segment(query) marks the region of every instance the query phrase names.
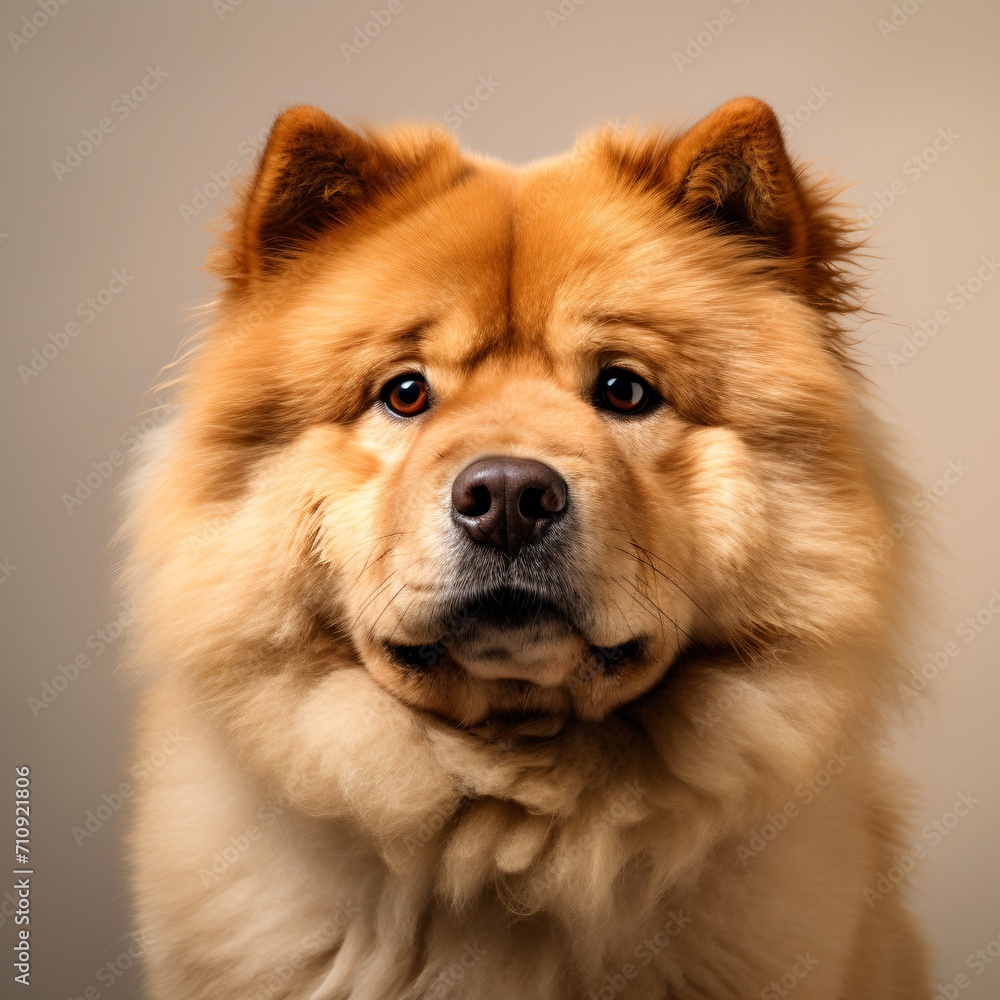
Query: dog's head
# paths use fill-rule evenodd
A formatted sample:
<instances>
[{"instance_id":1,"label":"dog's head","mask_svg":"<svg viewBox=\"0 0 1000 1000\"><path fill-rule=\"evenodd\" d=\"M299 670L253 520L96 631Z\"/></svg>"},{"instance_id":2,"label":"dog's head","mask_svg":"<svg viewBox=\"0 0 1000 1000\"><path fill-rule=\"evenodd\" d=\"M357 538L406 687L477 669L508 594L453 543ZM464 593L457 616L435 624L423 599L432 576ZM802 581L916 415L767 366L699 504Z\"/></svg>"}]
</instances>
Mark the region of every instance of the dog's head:
<instances>
[{"instance_id":1,"label":"dog's head","mask_svg":"<svg viewBox=\"0 0 1000 1000\"><path fill-rule=\"evenodd\" d=\"M503 713L548 713L597 719L653 688L688 650L745 650L784 640L815 642L864 633L879 615L879 541L885 522L866 466L856 396L836 316L850 307L850 283L840 266L849 247L821 195L788 160L774 113L759 101L740 98L678 136L603 129L564 156L519 168L463 154L435 129L354 132L314 108L295 108L280 116L214 267L227 280L217 319L190 371L180 432L161 475L159 522L172 525L176 587L173 629L229 631L249 646L310 648L311 671L337 658L363 664L382 686L409 704L470 724Z\"/></svg>"}]
</instances>

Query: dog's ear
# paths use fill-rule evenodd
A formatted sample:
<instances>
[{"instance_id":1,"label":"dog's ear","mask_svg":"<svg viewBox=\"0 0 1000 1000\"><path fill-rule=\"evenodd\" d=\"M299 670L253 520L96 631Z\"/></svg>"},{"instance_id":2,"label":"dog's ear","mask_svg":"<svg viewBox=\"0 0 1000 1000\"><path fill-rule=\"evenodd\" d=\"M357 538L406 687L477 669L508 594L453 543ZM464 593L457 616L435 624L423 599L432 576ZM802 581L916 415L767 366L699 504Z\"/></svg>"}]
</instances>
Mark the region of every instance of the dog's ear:
<instances>
[{"instance_id":1,"label":"dog's ear","mask_svg":"<svg viewBox=\"0 0 1000 1000\"><path fill-rule=\"evenodd\" d=\"M754 239L778 255L803 256L808 254L808 218L805 200L795 171L785 149L777 116L765 102L752 98L739 98L724 104L675 140L667 150L665 180L673 202L692 216Z\"/></svg>"},{"instance_id":2,"label":"dog's ear","mask_svg":"<svg viewBox=\"0 0 1000 1000\"><path fill-rule=\"evenodd\" d=\"M612 135L607 139L616 163L632 182L654 190L670 208L715 231L741 237L752 246L755 258L768 261L773 271L820 310L829 313L853 312L861 303L852 261L861 242L832 205L836 191L811 179L793 165L784 146L779 122L771 107L759 99L744 97L727 102L682 134L669 139L657 134L623 140Z\"/></svg>"},{"instance_id":3,"label":"dog's ear","mask_svg":"<svg viewBox=\"0 0 1000 1000\"><path fill-rule=\"evenodd\" d=\"M422 159L415 143L383 141L350 129L318 108L298 105L281 113L274 122L255 174L232 218L227 259L215 263L224 276L237 283L277 270L321 234L344 223L411 176Z\"/></svg>"}]
</instances>

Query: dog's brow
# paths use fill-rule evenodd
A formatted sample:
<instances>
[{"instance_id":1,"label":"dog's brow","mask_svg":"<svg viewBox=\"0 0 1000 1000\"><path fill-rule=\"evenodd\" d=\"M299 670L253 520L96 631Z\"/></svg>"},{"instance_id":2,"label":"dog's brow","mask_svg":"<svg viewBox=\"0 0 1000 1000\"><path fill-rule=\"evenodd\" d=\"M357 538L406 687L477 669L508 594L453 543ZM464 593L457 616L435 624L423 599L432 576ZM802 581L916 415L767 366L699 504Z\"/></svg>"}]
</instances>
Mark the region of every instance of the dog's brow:
<instances>
[{"instance_id":1,"label":"dog's brow","mask_svg":"<svg viewBox=\"0 0 1000 1000\"><path fill-rule=\"evenodd\" d=\"M464 374L469 374L492 354L496 352L501 348L501 344L496 340L491 338L477 344L473 348L462 355L458 362L458 368Z\"/></svg>"},{"instance_id":2,"label":"dog's brow","mask_svg":"<svg viewBox=\"0 0 1000 1000\"><path fill-rule=\"evenodd\" d=\"M402 345L415 345L419 343L430 326L434 322L428 318L409 325L398 331L388 335L388 339L395 343Z\"/></svg>"},{"instance_id":3,"label":"dog's brow","mask_svg":"<svg viewBox=\"0 0 1000 1000\"><path fill-rule=\"evenodd\" d=\"M525 343L513 336L505 337L495 336L486 339L475 345L458 359L456 363L459 371L465 375L471 375L476 368L488 359L500 357L509 360L517 356L531 355L537 367L550 370L553 363L552 355L543 343Z\"/></svg>"},{"instance_id":4,"label":"dog's brow","mask_svg":"<svg viewBox=\"0 0 1000 1000\"><path fill-rule=\"evenodd\" d=\"M596 326L603 327L615 327L630 326L640 328L667 337L670 333L669 325L660 318L638 313L619 312L609 313L601 313L585 314L584 320Z\"/></svg>"}]
</instances>

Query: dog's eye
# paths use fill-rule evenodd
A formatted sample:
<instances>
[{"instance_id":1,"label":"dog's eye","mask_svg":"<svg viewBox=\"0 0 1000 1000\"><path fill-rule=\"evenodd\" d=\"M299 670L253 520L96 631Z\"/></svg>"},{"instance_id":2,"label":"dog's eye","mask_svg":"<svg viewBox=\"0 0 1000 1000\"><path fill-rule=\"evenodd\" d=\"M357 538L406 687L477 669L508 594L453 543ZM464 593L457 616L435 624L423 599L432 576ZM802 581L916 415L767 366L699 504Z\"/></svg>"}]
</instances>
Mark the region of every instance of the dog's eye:
<instances>
[{"instance_id":1,"label":"dog's eye","mask_svg":"<svg viewBox=\"0 0 1000 1000\"><path fill-rule=\"evenodd\" d=\"M655 399L655 393L643 379L634 373L622 368L613 367L603 370L599 375L596 386L595 401L599 407L621 414L637 414L647 409Z\"/></svg>"},{"instance_id":2,"label":"dog's eye","mask_svg":"<svg viewBox=\"0 0 1000 1000\"><path fill-rule=\"evenodd\" d=\"M407 373L390 380L382 389L381 398L386 407L400 416L411 417L423 412L428 407L429 392L427 383L421 374Z\"/></svg>"}]
</instances>

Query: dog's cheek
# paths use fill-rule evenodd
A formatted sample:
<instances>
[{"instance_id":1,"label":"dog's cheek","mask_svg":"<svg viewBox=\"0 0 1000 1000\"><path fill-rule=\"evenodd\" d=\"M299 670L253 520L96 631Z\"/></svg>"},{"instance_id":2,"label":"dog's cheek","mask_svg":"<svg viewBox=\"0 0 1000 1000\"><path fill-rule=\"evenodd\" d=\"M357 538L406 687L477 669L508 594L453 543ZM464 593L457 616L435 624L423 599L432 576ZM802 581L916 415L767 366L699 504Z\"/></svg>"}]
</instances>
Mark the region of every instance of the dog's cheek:
<instances>
[{"instance_id":1,"label":"dog's cheek","mask_svg":"<svg viewBox=\"0 0 1000 1000\"><path fill-rule=\"evenodd\" d=\"M736 432L724 427L693 428L671 460L672 491L685 511L688 533L693 545L692 574L709 601L727 601L743 588L770 540L766 488L749 449Z\"/></svg>"},{"instance_id":2,"label":"dog's cheek","mask_svg":"<svg viewBox=\"0 0 1000 1000\"><path fill-rule=\"evenodd\" d=\"M165 652L177 666L212 670L212 664L262 648L274 649L303 639L314 625L316 613L327 610L336 589L337 569L326 557L349 555L349 548L324 537L323 525L329 511L354 510L363 485L379 473L378 459L352 447L341 429L330 427L307 432L300 439L255 468L240 499L216 508L201 508L181 525L169 558L156 568L143 588L142 603L148 607L148 641L162 662Z\"/></svg>"}]
</instances>

